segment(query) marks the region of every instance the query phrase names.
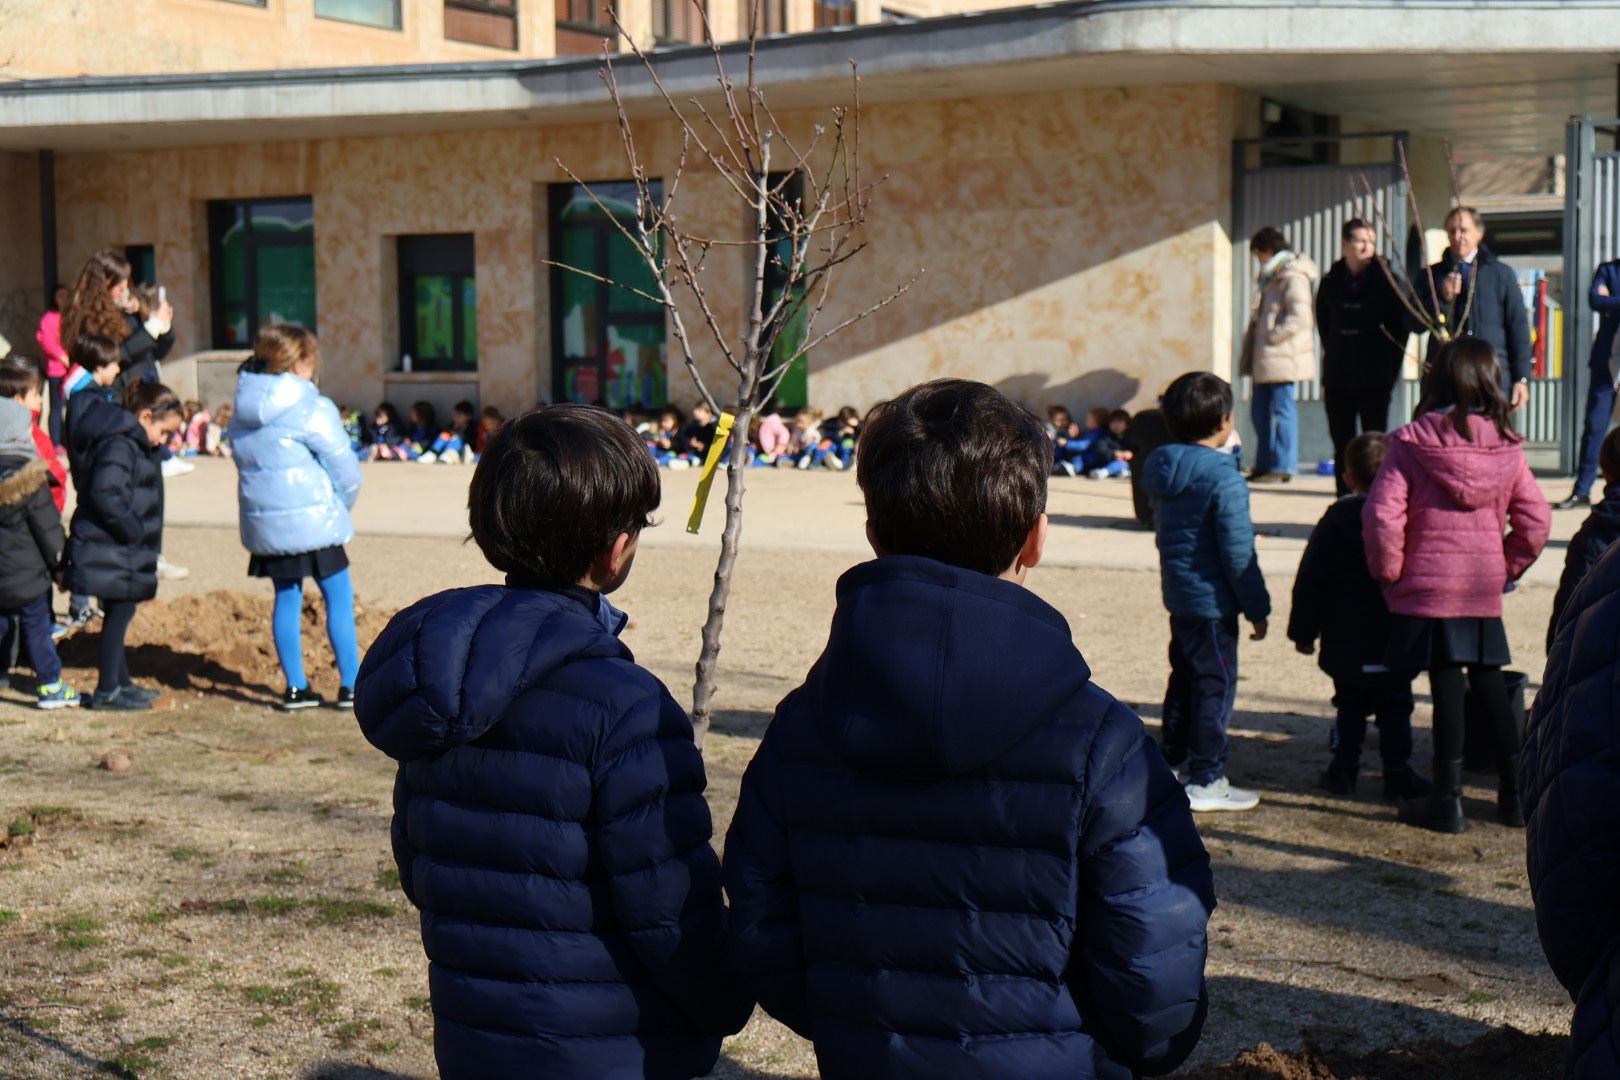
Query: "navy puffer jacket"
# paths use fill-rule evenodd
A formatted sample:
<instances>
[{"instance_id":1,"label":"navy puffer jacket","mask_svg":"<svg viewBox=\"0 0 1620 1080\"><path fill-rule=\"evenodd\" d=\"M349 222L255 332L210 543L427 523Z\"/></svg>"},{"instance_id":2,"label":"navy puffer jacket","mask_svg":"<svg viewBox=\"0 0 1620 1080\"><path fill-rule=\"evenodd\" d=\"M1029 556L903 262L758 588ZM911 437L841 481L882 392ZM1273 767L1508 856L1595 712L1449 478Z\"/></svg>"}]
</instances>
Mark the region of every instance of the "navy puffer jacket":
<instances>
[{"instance_id":1,"label":"navy puffer jacket","mask_svg":"<svg viewBox=\"0 0 1620 1080\"><path fill-rule=\"evenodd\" d=\"M1172 443L1151 452L1143 466L1142 486L1153 501L1165 607L1174 616L1212 620L1230 618L1240 614L1255 622L1268 617L1272 605L1257 558L1247 485L1232 454L1196 444Z\"/></svg>"},{"instance_id":2,"label":"navy puffer jacket","mask_svg":"<svg viewBox=\"0 0 1620 1080\"><path fill-rule=\"evenodd\" d=\"M710 1071L723 1036L741 1028L753 1003L725 972L720 866L712 848L703 764L686 714L616 637L624 618L589 593L484 586L440 593L401 612L372 646L358 676L355 712L367 739L398 762L392 840L404 892L421 912L440 1072L445 1078L690 1078Z\"/></svg>"},{"instance_id":3,"label":"navy puffer jacket","mask_svg":"<svg viewBox=\"0 0 1620 1080\"><path fill-rule=\"evenodd\" d=\"M1620 802L1614 795L1620 788L1620 544L1610 550L1575 591L1559 622L1520 765L1521 790L1528 818L1528 867L1540 938L1553 971L1576 1001L1567 1076L1586 1080L1614 1080L1620 1076Z\"/></svg>"},{"instance_id":4,"label":"navy puffer jacket","mask_svg":"<svg viewBox=\"0 0 1620 1080\"><path fill-rule=\"evenodd\" d=\"M743 781L739 807L727 837L725 870L737 965L771 1014L814 1042L822 1077L1122 1078L1173 1069L1196 1045L1205 1015L1206 923L1215 902L1209 864L1181 788L1135 714L1094 685L1061 614L1018 585L918 557L889 557L854 568L841 579L829 644L803 685L782 702Z\"/></svg>"},{"instance_id":5,"label":"navy puffer jacket","mask_svg":"<svg viewBox=\"0 0 1620 1080\"><path fill-rule=\"evenodd\" d=\"M109 601L143 601L157 595L157 570L164 520L164 489L158 453L133 414L98 395L82 395L86 404L74 414L68 433L68 452L77 501L71 523L66 581L71 591Z\"/></svg>"}]
</instances>

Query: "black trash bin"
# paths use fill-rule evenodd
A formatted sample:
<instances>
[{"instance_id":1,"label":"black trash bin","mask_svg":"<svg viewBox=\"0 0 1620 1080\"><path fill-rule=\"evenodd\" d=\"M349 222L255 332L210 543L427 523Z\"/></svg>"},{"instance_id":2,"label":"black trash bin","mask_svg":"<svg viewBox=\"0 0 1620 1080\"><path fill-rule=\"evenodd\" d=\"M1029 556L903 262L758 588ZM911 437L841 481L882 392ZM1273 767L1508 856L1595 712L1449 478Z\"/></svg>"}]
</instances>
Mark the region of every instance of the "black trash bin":
<instances>
[{"instance_id":1,"label":"black trash bin","mask_svg":"<svg viewBox=\"0 0 1620 1080\"><path fill-rule=\"evenodd\" d=\"M1464 767L1467 771L1495 773L1496 767L1496 752L1495 737L1489 727L1484 710L1480 708L1471 688L1465 704ZM1525 698L1529 679L1525 673L1510 670L1503 672L1515 727L1517 745L1522 747L1526 729L1526 713Z\"/></svg>"}]
</instances>

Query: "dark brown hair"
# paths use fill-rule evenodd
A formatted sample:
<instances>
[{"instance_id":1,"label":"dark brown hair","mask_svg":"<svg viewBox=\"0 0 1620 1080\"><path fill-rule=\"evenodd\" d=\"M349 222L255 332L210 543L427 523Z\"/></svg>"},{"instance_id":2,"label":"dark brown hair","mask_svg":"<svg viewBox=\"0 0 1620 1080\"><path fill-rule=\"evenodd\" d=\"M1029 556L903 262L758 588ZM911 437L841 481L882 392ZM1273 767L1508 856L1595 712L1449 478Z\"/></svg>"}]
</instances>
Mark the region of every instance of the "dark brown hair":
<instances>
[{"instance_id":1,"label":"dark brown hair","mask_svg":"<svg viewBox=\"0 0 1620 1080\"><path fill-rule=\"evenodd\" d=\"M1283 233L1274 226L1267 226L1258 230L1252 237L1250 241L1250 252L1266 251L1274 254L1281 251L1288 250L1290 246Z\"/></svg>"},{"instance_id":2,"label":"dark brown hair","mask_svg":"<svg viewBox=\"0 0 1620 1080\"><path fill-rule=\"evenodd\" d=\"M1350 488L1363 492L1369 488L1376 477L1387 452L1387 442L1384 432L1363 432L1355 437L1346 447L1343 463L1344 479Z\"/></svg>"},{"instance_id":3,"label":"dark brown hair","mask_svg":"<svg viewBox=\"0 0 1620 1080\"><path fill-rule=\"evenodd\" d=\"M121 353L117 344L109 338L91 334L81 334L73 343L70 353L71 361L92 373L101 368L111 365L118 365L121 360Z\"/></svg>"},{"instance_id":4,"label":"dark brown hair","mask_svg":"<svg viewBox=\"0 0 1620 1080\"><path fill-rule=\"evenodd\" d=\"M1341 241L1350 241L1356 232L1363 230L1374 231L1371 225L1366 221L1358 217L1352 217L1344 222L1340 229Z\"/></svg>"},{"instance_id":5,"label":"dark brown hair","mask_svg":"<svg viewBox=\"0 0 1620 1080\"><path fill-rule=\"evenodd\" d=\"M62 313L60 336L62 341L76 341L81 334L99 335L121 344L131 333L123 312L114 303L111 297L111 288L119 282L128 280L131 270L129 262L115 250L103 249L95 253L87 260L71 293L68 304Z\"/></svg>"},{"instance_id":6,"label":"dark brown hair","mask_svg":"<svg viewBox=\"0 0 1620 1080\"><path fill-rule=\"evenodd\" d=\"M137 381L132 383L126 388L124 398L124 408L131 413L138 414L149 409L155 415L170 411L183 416L181 401L171 389L158 382Z\"/></svg>"},{"instance_id":7,"label":"dark brown hair","mask_svg":"<svg viewBox=\"0 0 1620 1080\"><path fill-rule=\"evenodd\" d=\"M43 381L37 368L23 358L13 357L0 362L0 398L10 399L25 395L31 390L37 390L42 387Z\"/></svg>"},{"instance_id":8,"label":"dark brown hair","mask_svg":"<svg viewBox=\"0 0 1620 1080\"><path fill-rule=\"evenodd\" d=\"M640 437L610 412L593 406L563 404L540 407L510 422L491 436L472 478L468 500L471 537L491 564L521 584L554 587L573 585L586 575L593 561L608 551L620 533L635 535L648 526L661 498L657 467Z\"/></svg>"},{"instance_id":9,"label":"dark brown hair","mask_svg":"<svg viewBox=\"0 0 1620 1080\"><path fill-rule=\"evenodd\" d=\"M1470 414L1479 414L1491 421L1504 438L1517 439L1511 428L1511 407L1501 387L1500 368L1491 344L1478 337L1464 336L1453 340L1441 349L1424 381L1424 391L1417 409L1418 415L1447 408L1451 409L1450 420L1460 437L1471 442Z\"/></svg>"},{"instance_id":10,"label":"dark brown hair","mask_svg":"<svg viewBox=\"0 0 1620 1080\"><path fill-rule=\"evenodd\" d=\"M869 525L876 543L886 554L920 556L994 576L1011 568L1039 516L1044 512L1053 450L1042 423L1029 411L986 384L958 379L943 379L920 385L872 408L861 428L857 476L865 497Z\"/></svg>"},{"instance_id":11,"label":"dark brown hair","mask_svg":"<svg viewBox=\"0 0 1620 1080\"><path fill-rule=\"evenodd\" d=\"M1606 479L1620 479L1620 426L1606 436L1600 447L1599 462L1600 470Z\"/></svg>"},{"instance_id":12,"label":"dark brown hair","mask_svg":"<svg viewBox=\"0 0 1620 1080\"><path fill-rule=\"evenodd\" d=\"M1230 383L1209 372L1189 372L1175 379L1166 391L1162 403L1162 414L1171 435L1180 442L1198 442L1215 434L1233 411L1233 398Z\"/></svg>"}]
</instances>

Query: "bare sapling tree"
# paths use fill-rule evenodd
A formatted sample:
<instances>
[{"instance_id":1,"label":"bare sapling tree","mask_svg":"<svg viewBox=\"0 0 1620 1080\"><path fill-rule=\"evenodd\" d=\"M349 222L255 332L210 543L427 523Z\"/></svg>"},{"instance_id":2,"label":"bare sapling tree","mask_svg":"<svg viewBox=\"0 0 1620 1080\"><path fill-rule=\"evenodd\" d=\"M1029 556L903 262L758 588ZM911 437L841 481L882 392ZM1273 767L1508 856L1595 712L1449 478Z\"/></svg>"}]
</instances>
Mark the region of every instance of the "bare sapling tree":
<instances>
[{"instance_id":1,"label":"bare sapling tree","mask_svg":"<svg viewBox=\"0 0 1620 1080\"><path fill-rule=\"evenodd\" d=\"M1433 268L1424 251L1422 272L1426 289L1421 291L1409 276L1407 269L1394 262L1394 255L1401 250L1401 246L1367 176L1363 174L1351 184L1353 200L1364 199L1391 255L1376 261L1416 326L1444 345L1466 332L1475 290L1470 287L1463 296L1460 312L1455 301L1445 301L1435 279ZM1413 183L1404 143L1397 140L1397 154L1408 212L1419 236L1426 239L1416 188ZM1462 205L1459 177L1451 147L1447 144L1446 154L1454 208Z\"/></svg>"},{"instance_id":2,"label":"bare sapling tree","mask_svg":"<svg viewBox=\"0 0 1620 1080\"><path fill-rule=\"evenodd\" d=\"M752 0L746 48L723 49L715 40L703 4L691 3L715 65L714 83L701 95L678 101L660 76L656 60L641 49L608 7L616 31L649 80L655 107L679 133L679 156L660 178L638 138L610 51L605 52L600 73L613 105L636 201L634 220L616 216L564 161L556 161L563 174L586 191L652 273L650 290L547 259L547 265L627 290L665 310L669 331L699 397L714 411L734 416L726 458L725 522L696 665L691 714L699 746L711 724L721 638L742 531L750 424L773 397L794 365L831 338L899 299L922 273L841 318L826 318L836 271L867 249L866 228L875 193L885 178L862 175L860 77L851 64L850 99L796 137L773 114L758 80L759 0ZM691 173L718 176L739 225L735 235L709 235L686 225L683 181ZM715 301L720 291L736 289L738 261L745 263L745 310L740 320ZM733 386L716 392L698 361L705 352ZM727 64L746 64L741 84L734 78Z\"/></svg>"}]
</instances>

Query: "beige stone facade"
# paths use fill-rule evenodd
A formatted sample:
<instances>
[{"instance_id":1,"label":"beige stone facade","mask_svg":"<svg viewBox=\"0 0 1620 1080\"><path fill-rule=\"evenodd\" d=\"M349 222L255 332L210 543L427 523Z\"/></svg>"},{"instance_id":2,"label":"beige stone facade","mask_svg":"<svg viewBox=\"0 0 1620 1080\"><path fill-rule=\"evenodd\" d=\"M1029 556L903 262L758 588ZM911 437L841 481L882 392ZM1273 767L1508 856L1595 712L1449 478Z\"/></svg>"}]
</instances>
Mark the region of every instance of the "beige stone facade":
<instances>
[{"instance_id":1,"label":"beige stone facade","mask_svg":"<svg viewBox=\"0 0 1620 1080\"><path fill-rule=\"evenodd\" d=\"M864 114L865 168L889 175L872 212L869 250L838 276L826 326L874 301L921 269L922 277L903 299L813 353L809 398L825 408L866 405L911 383L946 374L991 381L1032 404L1143 404L1187 368L1227 369L1230 337L1229 146L1238 124L1238 93L1205 85L873 105ZM547 186L565 179L553 161L560 158L589 181L624 176L622 151L611 123L121 153L61 154L56 158L59 250L68 277L97 246L155 245L157 271L178 311L179 356L211 346L206 206L210 200L308 194L314 205L318 325L327 363L322 382L335 397L358 406L454 393L511 410L552 394ZM468 232L475 234L479 368L476 376L400 374L395 247L399 235ZM718 177L694 174L681 185L689 225L737 236L747 216ZM712 265L709 286L723 322L742 327L745 267ZM654 172L674 169L673 127L649 122L639 135ZM688 403L695 398L671 344L670 396ZM700 358L711 380L722 379L713 348ZM790 129L818 118L785 120Z\"/></svg>"}]
</instances>

